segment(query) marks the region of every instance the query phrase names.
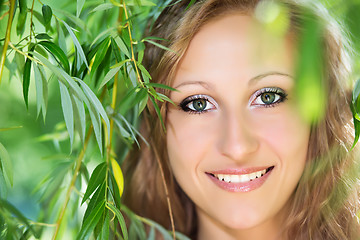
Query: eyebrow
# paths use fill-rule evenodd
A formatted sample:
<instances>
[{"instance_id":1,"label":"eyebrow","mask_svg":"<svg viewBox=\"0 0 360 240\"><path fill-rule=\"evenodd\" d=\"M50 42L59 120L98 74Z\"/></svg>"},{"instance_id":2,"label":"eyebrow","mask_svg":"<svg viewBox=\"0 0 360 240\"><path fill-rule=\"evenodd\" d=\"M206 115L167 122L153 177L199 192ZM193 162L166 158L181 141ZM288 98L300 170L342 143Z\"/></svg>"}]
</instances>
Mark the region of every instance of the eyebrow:
<instances>
[{"instance_id":1,"label":"eyebrow","mask_svg":"<svg viewBox=\"0 0 360 240\"><path fill-rule=\"evenodd\" d=\"M273 71L258 75L250 79L248 83L249 86L254 85L261 80L269 76L277 75L282 76L293 78L291 75L284 73ZM209 83L202 81L188 81L181 83L173 88L177 89L182 86L191 85L200 85L207 89L211 89L213 88Z\"/></svg>"},{"instance_id":2,"label":"eyebrow","mask_svg":"<svg viewBox=\"0 0 360 240\"><path fill-rule=\"evenodd\" d=\"M187 81L182 83L181 83L178 85L174 87L176 89L182 86L191 85L200 85L207 89L212 89L212 86L206 82L202 81Z\"/></svg>"},{"instance_id":3,"label":"eyebrow","mask_svg":"<svg viewBox=\"0 0 360 240\"><path fill-rule=\"evenodd\" d=\"M250 79L248 83L249 86L256 84L257 82L269 76L277 75L291 77L289 78L294 78L291 75L284 73L274 71L270 71L272 72L269 72L262 74L256 76Z\"/></svg>"}]
</instances>

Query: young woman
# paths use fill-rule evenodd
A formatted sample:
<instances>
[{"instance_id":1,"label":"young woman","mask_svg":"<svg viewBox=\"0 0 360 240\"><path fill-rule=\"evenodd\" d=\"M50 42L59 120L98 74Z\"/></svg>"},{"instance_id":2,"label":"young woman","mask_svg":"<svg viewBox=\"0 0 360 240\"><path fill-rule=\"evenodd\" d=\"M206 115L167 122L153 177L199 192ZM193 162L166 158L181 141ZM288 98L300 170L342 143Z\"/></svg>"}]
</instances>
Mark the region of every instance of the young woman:
<instances>
[{"instance_id":1,"label":"young woman","mask_svg":"<svg viewBox=\"0 0 360 240\"><path fill-rule=\"evenodd\" d=\"M154 110L150 110L144 118L142 131L152 146L134 150L125 165L125 176L128 176L125 204L140 215L153 219L170 230L171 224L168 209L168 198L162 182L163 171L176 230L194 239L357 239L359 231L358 211L359 207L358 167L354 149L350 151L354 135L348 88L349 68L343 40L336 24L322 9L293 0L270 1L244 0L206 0L197 2L188 8L190 1L176 1L164 10L154 25L151 35L165 39L162 43L173 51L166 51L148 45L145 57L145 62L155 82L171 86L178 91L163 91L175 104L159 103L167 131L163 130ZM322 26L320 41L322 45L324 63L320 81L327 97L323 116L311 123L298 111L302 101L297 93L297 61L302 53L298 49L303 27L310 15ZM285 10L288 24L283 34L274 32L261 20L263 7L271 5ZM312 99L317 96L307 96Z\"/></svg>"}]
</instances>

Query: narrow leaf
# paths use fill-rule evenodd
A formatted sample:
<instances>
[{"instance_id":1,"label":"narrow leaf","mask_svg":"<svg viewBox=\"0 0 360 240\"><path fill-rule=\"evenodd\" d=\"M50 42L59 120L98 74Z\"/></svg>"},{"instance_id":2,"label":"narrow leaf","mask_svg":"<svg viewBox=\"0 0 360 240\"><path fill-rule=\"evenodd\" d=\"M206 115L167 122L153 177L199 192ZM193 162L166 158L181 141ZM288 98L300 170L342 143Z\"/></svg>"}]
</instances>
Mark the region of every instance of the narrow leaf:
<instances>
[{"instance_id":1,"label":"narrow leaf","mask_svg":"<svg viewBox=\"0 0 360 240\"><path fill-rule=\"evenodd\" d=\"M105 111L105 110L101 103L97 97L93 92L82 80L78 79L78 81L77 81L81 86L81 87L86 95L93 104L97 111L97 113L98 111L105 122L106 126L108 130L108 136L110 136L110 122L106 112Z\"/></svg>"},{"instance_id":2,"label":"narrow leaf","mask_svg":"<svg viewBox=\"0 0 360 240\"><path fill-rule=\"evenodd\" d=\"M11 186L13 186L13 169L9 154L8 153L5 147L0 143L0 167L1 167L4 174L7 178Z\"/></svg>"},{"instance_id":3,"label":"narrow leaf","mask_svg":"<svg viewBox=\"0 0 360 240\"><path fill-rule=\"evenodd\" d=\"M68 59L66 55L59 46L49 41L43 41L39 42L39 44L45 47L52 55L56 57L55 59L61 63L65 71L69 73L70 71L70 67Z\"/></svg>"},{"instance_id":4,"label":"narrow leaf","mask_svg":"<svg viewBox=\"0 0 360 240\"><path fill-rule=\"evenodd\" d=\"M167 51L174 52L172 53L178 54L178 53L171 49L163 45L148 39L144 39L145 42L148 42L158 47Z\"/></svg>"},{"instance_id":5,"label":"narrow leaf","mask_svg":"<svg viewBox=\"0 0 360 240\"><path fill-rule=\"evenodd\" d=\"M25 102L27 109L28 107L28 97L30 81L31 66L32 62L28 57L25 63L24 71L23 76L23 95Z\"/></svg>"},{"instance_id":6,"label":"narrow leaf","mask_svg":"<svg viewBox=\"0 0 360 240\"><path fill-rule=\"evenodd\" d=\"M38 64L34 64L34 73L36 89L36 94L37 102L36 100L37 106L37 117L39 116L41 108L42 108L44 98L43 95L44 94L43 91L44 89L42 77L39 69L37 65Z\"/></svg>"},{"instance_id":7,"label":"narrow leaf","mask_svg":"<svg viewBox=\"0 0 360 240\"><path fill-rule=\"evenodd\" d=\"M95 59L91 68L91 72L94 73L98 68L98 67L103 60L109 47L110 43L110 38L108 38L104 40L99 47L96 53Z\"/></svg>"},{"instance_id":8,"label":"narrow leaf","mask_svg":"<svg viewBox=\"0 0 360 240\"><path fill-rule=\"evenodd\" d=\"M51 40L52 39L48 34L44 33L39 33L41 34L37 34L35 37L36 39L41 40Z\"/></svg>"},{"instance_id":9,"label":"narrow leaf","mask_svg":"<svg viewBox=\"0 0 360 240\"><path fill-rule=\"evenodd\" d=\"M120 197L121 197L123 192L124 186L124 180L122 171L119 165L115 159L113 158L110 159L112 167L115 180L119 189Z\"/></svg>"},{"instance_id":10,"label":"narrow leaf","mask_svg":"<svg viewBox=\"0 0 360 240\"><path fill-rule=\"evenodd\" d=\"M59 82L61 97L61 103L64 117L67 129L69 133L70 138L70 142L71 146L73 144L74 134L74 126L73 109L71 100L69 92L67 87L60 81Z\"/></svg>"},{"instance_id":11,"label":"narrow leaf","mask_svg":"<svg viewBox=\"0 0 360 240\"><path fill-rule=\"evenodd\" d=\"M106 203L106 206L112 210L115 214L117 218L119 221L120 227L123 234L123 236L124 240L128 240L128 234L126 225L123 215L121 213L116 207L109 203Z\"/></svg>"},{"instance_id":12,"label":"narrow leaf","mask_svg":"<svg viewBox=\"0 0 360 240\"><path fill-rule=\"evenodd\" d=\"M75 122L75 126L80 136L81 141L83 144L85 140L86 122L86 117L84 105L82 100L80 100L77 96L73 95L71 95L71 97L73 104L74 110L74 114L76 114L76 118L74 115Z\"/></svg>"},{"instance_id":13,"label":"narrow leaf","mask_svg":"<svg viewBox=\"0 0 360 240\"><path fill-rule=\"evenodd\" d=\"M104 211L105 205L105 201L102 201L98 203L98 204L92 211L86 220L83 224L79 233L77 237L77 240L87 239L91 234L96 225L99 221Z\"/></svg>"},{"instance_id":14,"label":"narrow leaf","mask_svg":"<svg viewBox=\"0 0 360 240\"><path fill-rule=\"evenodd\" d=\"M146 86L152 86L150 87L165 89L178 92L179 90L176 89L166 85L158 83L147 83Z\"/></svg>"},{"instance_id":15,"label":"narrow leaf","mask_svg":"<svg viewBox=\"0 0 360 240\"><path fill-rule=\"evenodd\" d=\"M77 0L77 12L76 17L79 17L80 15L85 2L85 0Z\"/></svg>"},{"instance_id":16,"label":"narrow leaf","mask_svg":"<svg viewBox=\"0 0 360 240\"><path fill-rule=\"evenodd\" d=\"M51 10L50 6L44 4L42 7L42 12L45 25L49 25L51 21L52 15L52 8Z\"/></svg>"},{"instance_id":17,"label":"narrow leaf","mask_svg":"<svg viewBox=\"0 0 360 240\"><path fill-rule=\"evenodd\" d=\"M122 53L123 53L129 58L131 58L130 55L129 51L123 40L118 36L114 38L115 41L117 45L120 49Z\"/></svg>"},{"instance_id":18,"label":"narrow leaf","mask_svg":"<svg viewBox=\"0 0 360 240\"><path fill-rule=\"evenodd\" d=\"M107 169L106 163L104 162L102 163L100 163L94 170L92 174L88 183L88 185L82 201L81 204L83 204L90 196L95 190L96 188L102 184L105 180L106 173Z\"/></svg>"},{"instance_id":19,"label":"narrow leaf","mask_svg":"<svg viewBox=\"0 0 360 240\"><path fill-rule=\"evenodd\" d=\"M56 23L58 35L58 41L59 47L64 51L62 52L67 53L67 50L65 36L63 30L58 20L56 20Z\"/></svg>"},{"instance_id":20,"label":"narrow leaf","mask_svg":"<svg viewBox=\"0 0 360 240\"><path fill-rule=\"evenodd\" d=\"M67 23L63 21L64 26L65 26L69 33L72 39L76 49L81 58L82 62L84 62L88 69L88 67L89 67L87 62L85 54L77 38L74 33L70 27Z\"/></svg>"},{"instance_id":21,"label":"narrow leaf","mask_svg":"<svg viewBox=\"0 0 360 240\"><path fill-rule=\"evenodd\" d=\"M104 3L102 4L101 4L94 8L90 13L92 12L101 11L107 10L115 7L114 6L114 5L110 3Z\"/></svg>"}]
</instances>

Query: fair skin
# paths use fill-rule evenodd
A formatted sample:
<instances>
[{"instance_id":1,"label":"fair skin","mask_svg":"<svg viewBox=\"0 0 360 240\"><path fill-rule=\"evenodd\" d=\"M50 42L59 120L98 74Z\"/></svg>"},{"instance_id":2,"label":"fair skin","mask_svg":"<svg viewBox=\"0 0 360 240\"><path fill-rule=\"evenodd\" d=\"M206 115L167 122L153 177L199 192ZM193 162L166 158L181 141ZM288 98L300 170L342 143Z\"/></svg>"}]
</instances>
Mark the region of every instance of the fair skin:
<instances>
[{"instance_id":1,"label":"fair skin","mask_svg":"<svg viewBox=\"0 0 360 240\"><path fill-rule=\"evenodd\" d=\"M308 124L302 121L296 108L294 92L294 73L293 48L289 37L272 36L252 17L235 14L228 14L205 24L191 41L186 53L179 64L172 86L180 91L171 93L170 97L177 106L170 106L167 117L167 146L171 168L178 183L194 203L198 217L198 239L220 239L224 240L245 239L281 239L281 232L288 209L289 200L292 195L301 176L305 165L310 128Z\"/></svg>"}]
</instances>

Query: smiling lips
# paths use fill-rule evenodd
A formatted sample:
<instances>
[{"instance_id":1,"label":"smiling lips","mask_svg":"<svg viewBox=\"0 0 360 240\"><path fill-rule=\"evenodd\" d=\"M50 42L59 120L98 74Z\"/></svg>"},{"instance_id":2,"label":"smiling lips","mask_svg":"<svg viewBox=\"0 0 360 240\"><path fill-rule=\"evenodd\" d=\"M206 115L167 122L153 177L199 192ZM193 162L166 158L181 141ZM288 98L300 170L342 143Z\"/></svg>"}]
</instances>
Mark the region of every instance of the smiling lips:
<instances>
[{"instance_id":1,"label":"smiling lips","mask_svg":"<svg viewBox=\"0 0 360 240\"><path fill-rule=\"evenodd\" d=\"M207 174L216 185L225 190L232 192L246 192L254 190L259 187L265 182L267 178L271 173L274 168L274 166L266 168L261 168L241 170L225 170L207 173Z\"/></svg>"}]
</instances>

